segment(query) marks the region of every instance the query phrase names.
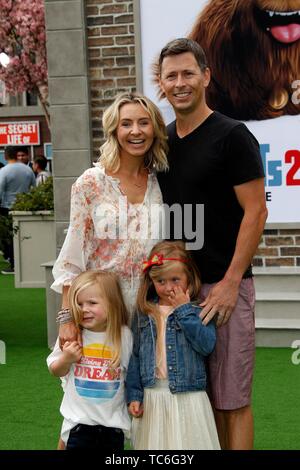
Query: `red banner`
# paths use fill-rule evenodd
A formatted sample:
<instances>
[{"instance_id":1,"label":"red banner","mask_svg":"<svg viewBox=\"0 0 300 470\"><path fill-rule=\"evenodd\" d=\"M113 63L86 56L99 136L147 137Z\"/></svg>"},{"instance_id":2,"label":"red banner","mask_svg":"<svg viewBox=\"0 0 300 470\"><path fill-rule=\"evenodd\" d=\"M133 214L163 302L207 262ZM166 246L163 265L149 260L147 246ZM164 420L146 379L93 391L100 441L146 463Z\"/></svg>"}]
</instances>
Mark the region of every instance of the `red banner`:
<instances>
[{"instance_id":1,"label":"red banner","mask_svg":"<svg viewBox=\"0 0 300 470\"><path fill-rule=\"evenodd\" d=\"M19 122L5 122L0 123L0 146L6 146L11 145L15 146L34 145L40 145L39 125L39 121L21 121Z\"/></svg>"}]
</instances>

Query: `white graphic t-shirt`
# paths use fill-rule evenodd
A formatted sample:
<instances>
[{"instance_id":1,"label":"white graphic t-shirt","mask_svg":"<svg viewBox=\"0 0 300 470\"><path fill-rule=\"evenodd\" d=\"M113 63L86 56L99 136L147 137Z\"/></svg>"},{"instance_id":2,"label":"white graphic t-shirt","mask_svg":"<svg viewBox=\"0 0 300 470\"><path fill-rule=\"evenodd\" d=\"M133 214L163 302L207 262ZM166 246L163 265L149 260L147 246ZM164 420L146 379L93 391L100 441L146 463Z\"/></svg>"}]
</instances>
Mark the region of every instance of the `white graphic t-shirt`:
<instances>
[{"instance_id":1,"label":"white graphic t-shirt","mask_svg":"<svg viewBox=\"0 0 300 470\"><path fill-rule=\"evenodd\" d=\"M83 328L82 335L83 347L82 356L79 362L72 365L70 371L64 378L64 395L61 406L60 411L64 418L61 435L63 441L67 442L70 430L78 424L96 425L100 424L104 426L121 428L125 431L130 430L130 421L125 400L124 380L126 373L132 349L132 333L128 327L122 327L122 341L121 362L120 366L114 369L110 367L113 355L112 347L106 342L106 332L92 332ZM62 355L57 339L53 352L47 358L48 367Z\"/></svg>"}]
</instances>

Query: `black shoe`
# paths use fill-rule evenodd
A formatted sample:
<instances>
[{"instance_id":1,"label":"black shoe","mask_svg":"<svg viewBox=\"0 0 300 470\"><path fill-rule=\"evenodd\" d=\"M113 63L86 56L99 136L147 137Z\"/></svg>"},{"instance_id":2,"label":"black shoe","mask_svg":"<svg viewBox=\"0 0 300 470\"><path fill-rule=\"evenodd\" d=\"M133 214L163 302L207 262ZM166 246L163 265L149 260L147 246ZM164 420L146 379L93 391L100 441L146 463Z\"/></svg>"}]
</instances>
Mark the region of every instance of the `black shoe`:
<instances>
[{"instance_id":1,"label":"black shoe","mask_svg":"<svg viewBox=\"0 0 300 470\"><path fill-rule=\"evenodd\" d=\"M14 269L10 268L8 268L3 270L2 269L1 274L6 275L11 274L15 274Z\"/></svg>"}]
</instances>

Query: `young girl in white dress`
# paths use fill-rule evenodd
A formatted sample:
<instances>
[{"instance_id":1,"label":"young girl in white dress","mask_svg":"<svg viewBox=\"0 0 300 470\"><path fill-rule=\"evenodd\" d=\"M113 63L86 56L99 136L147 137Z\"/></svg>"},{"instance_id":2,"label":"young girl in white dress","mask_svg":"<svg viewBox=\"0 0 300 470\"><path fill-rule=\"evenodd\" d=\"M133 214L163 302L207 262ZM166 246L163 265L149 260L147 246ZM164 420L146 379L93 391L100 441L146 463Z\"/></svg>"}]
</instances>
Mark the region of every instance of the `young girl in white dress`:
<instances>
[{"instance_id":1,"label":"young girl in white dress","mask_svg":"<svg viewBox=\"0 0 300 470\"><path fill-rule=\"evenodd\" d=\"M206 391L206 377L204 357L211 353L215 345L216 337L214 322L204 326L199 317L201 309L197 303L201 286L197 270L189 253L185 250L183 242L160 242L153 248L147 261L143 262L144 274L138 294L138 312L133 322L134 343L126 380L126 390L129 412L133 415L132 440L134 448L139 450L220 449L213 413Z\"/></svg>"},{"instance_id":2,"label":"young girl in white dress","mask_svg":"<svg viewBox=\"0 0 300 470\"><path fill-rule=\"evenodd\" d=\"M125 400L124 381L132 348L132 334L127 325L128 318L120 287L116 275L112 273L100 271L88 271L79 275L73 282L69 292L69 304L76 325L81 328L83 348L77 341L65 342L61 351L58 339L53 351L47 359L48 366L53 375L64 378L64 395L60 410L64 418L61 433L61 438L67 450L78 449L92 449L109 453L124 450L124 431L130 430L130 421Z\"/></svg>"}]
</instances>

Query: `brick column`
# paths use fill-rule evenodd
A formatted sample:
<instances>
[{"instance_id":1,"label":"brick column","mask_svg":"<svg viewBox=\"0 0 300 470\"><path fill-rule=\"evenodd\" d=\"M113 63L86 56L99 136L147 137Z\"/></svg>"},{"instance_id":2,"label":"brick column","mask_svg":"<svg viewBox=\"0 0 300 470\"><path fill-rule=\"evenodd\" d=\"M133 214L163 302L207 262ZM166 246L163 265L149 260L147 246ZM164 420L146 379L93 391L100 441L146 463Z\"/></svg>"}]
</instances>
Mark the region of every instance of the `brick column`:
<instances>
[{"instance_id":1,"label":"brick column","mask_svg":"<svg viewBox=\"0 0 300 470\"><path fill-rule=\"evenodd\" d=\"M110 105L117 94L123 91L134 91L136 87L135 54L134 19L133 8L133 1L119 0L86 0L86 7L89 69L91 98L92 132L93 142L93 160L99 159L99 146L103 143L103 135L101 121L103 111Z\"/></svg>"}]
</instances>

